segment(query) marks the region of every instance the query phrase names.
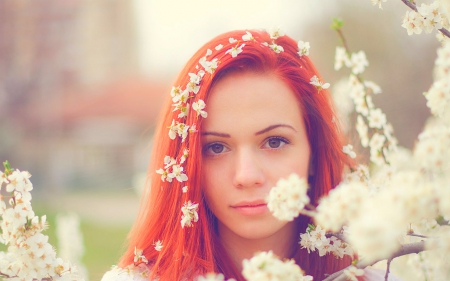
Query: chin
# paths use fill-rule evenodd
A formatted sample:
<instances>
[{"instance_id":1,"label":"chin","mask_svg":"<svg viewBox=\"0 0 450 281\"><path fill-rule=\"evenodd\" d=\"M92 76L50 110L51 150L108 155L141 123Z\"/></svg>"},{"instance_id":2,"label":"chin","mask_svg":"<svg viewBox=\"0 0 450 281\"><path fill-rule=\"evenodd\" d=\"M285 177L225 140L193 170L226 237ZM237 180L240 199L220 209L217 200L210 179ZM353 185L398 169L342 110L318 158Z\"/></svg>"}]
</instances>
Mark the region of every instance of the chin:
<instances>
[{"instance_id":1,"label":"chin","mask_svg":"<svg viewBox=\"0 0 450 281\"><path fill-rule=\"evenodd\" d=\"M280 221L273 217L268 218L270 219L258 220L247 220L243 222L236 223L229 227L229 230L238 236L245 239L254 240L263 239L271 237L274 235L279 234L283 231L288 222L284 222Z\"/></svg>"}]
</instances>

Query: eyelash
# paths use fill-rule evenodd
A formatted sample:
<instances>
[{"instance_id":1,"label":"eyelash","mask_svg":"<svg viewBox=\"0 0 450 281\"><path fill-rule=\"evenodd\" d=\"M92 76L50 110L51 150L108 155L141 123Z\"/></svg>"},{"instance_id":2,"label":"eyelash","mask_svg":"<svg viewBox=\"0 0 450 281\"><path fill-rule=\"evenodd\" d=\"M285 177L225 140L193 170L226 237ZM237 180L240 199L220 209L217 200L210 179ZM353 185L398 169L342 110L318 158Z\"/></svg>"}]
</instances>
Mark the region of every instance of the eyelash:
<instances>
[{"instance_id":1,"label":"eyelash","mask_svg":"<svg viewBox=\"0 0 450 281\"><path fill-rule=\"evenodd\" d=\"M266 139L263 146L264 146L269 143L269 141L273 140L277 140L282 142L285 144L278 146L280 147L274 148L268 147L268 149L279 149L285 145L291 143L288 140L282 137L278 136L272 136L274 137L270 137Z\"/></svg>"},{"instance_id":2,"label":"eyelash","mask_svg":"<svg viewBox=\"0 0 450 281\"><path fill-rule=\"evenodd\" d=\"M267 149L272 149L274 150L279 149L285 145L290 143L288 140L282 137L278 136L272 136L274 137L269 137L266 139L265 140L263 144L263 147ZM219 153L217 153L209 152L209 148L210 149L215 145L222 145L224 149L228 149L229 150L226 146L219 142L213 142L215 143L211 143L204 146L203 153L209 156L215 157L220 155L220 154L224 153L223 151ZM265 147L271 140L275 140L283 142L285 144L280 145L279 147L273 148L269 147Z\"/></svg>"}]
</instances>

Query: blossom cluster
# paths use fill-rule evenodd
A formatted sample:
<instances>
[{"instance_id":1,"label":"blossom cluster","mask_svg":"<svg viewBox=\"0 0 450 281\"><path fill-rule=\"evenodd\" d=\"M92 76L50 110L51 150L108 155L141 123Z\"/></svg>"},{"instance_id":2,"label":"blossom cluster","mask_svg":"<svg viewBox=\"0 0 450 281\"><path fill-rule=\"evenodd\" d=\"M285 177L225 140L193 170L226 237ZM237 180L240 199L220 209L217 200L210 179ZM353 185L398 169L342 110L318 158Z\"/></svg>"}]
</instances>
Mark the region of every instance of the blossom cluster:
<instances>
[{"instance_id":1,"label":"blossom cluster","mask_svg":"<svg viewBox=\"0 0 450 281\"><path fill-rule=\"evenodd\" d=\"M307 228L306 232L300 235L300 242L301 247L307 249L308 253L318 250L319 256L323 256L327 254L332 254L337 258L341 258L345 255L353 256L354 253L352 248L346 243L341 240L335 236L327 237L325 230L319 225L315 226L311 225Z\"/></svg>"},{"instance_id":2,"label":"blossom cluster","mask_svg":"<svg viewBox=\"0 0 450 281\"><path fill-rule=\"evenodd\" d=\"M0 196L0 214L1 218L0 223L0 242L8 246L7 252L0 252L0 275L7 280L41 280L45 279L60 280L85 280L82 276L78 274L76 268L69 263L57 258L55 250L48 242L48 236L41 234L47 227L46 216L40 218L34 214L31 204L31 191L33 187L30 180L31 174L24 171L12 170L7 162L5 162L5 172L0 172L0 192L3 185L5 185L5 190L10 196L8 205L4 202L5 197Z\"/></svg>"},{"instance_id":3,"label":"blossom cluster","mask_svg":"<svg viewBox=\"0 0 450 281\"><path fill-rule=\"evenodd\" d=\"M396 150L398 141L393 135L393 127L387 120L386 116L380 108L376 108L372 100L371 94L379 94L383 91L376 83L366 80L363 81L360 76L369 64L363 51L356 53L349 54L345 48L337 46L335 58L335 70L341 69L344 65L351 69L352 73L349 77L347 85L343 90L347 92L354 104L354 108L357 113L357 120L356 129L359 135L363 147L370 147L370 160L377 165L381 165L388 161L388 156L390 152ZM347 150L352 159L354 155L349 151L349 147L343 149ZM350 113L346 109L346 114Z\"/></svg>"},{"instance_id":4,"label":"blossom cluster","mask_svg":"<svg viewBox=\"0 0 450 281\"><path fill-rule=\"evenodd\" d=\"M247 281L273 281L277 280L290 281L310 281L314 279L311 276L305 275L301 268L297 265L296 265L294 260L287 260L283 262L274 255L272 251L267 252L261 252L255 255L249 260L245 259L243 262L243 269L242 273Z\"/></svg>"},{"instance_id":5,"label":"blossom cluster","mask_svg":"<svg viewBox=\"0 0 450 281\"><path fill-rule=\"evenodd\" d=\"M435 62L436 69L435 70L435 80L428 92L424 93L427 100L427 105L431 110L432 114L445 120L446 120L446 123L450 123L450 114L447 110L450 104L450 43L448 42L438 49L438 56Z\"/></svg>"},{"instance_id":6,"label":"blossom cluster","mask_svg":"<svg viewBox=\"0 0 450 281\"><path fill-rule=\"evenodd\" d=\"M266 199L268 208L277 219L285 221L291 221L298 216L309 202L310 200L307 194L308 185L305 179L300 177L296 174L291 174L288 178L284 179L283 178L279 179L275 186L270 191Z\"/></svg>"},{"instance_id":7,"label":"blossom cluster","mask_svg":"<svg viewBox=\"0 0 450 281\"><path fill-rule=\"evenodd\" d=\"M421 6L417 7L417 12L413 10L407 11L404 17L402 26L406 29L409 35L422 33L423 29L426 33L430 33L434 30L438 30L442 28L447 28L450 26L449 21L441 4L440 1L436 1L429 5L422 3Z\"/></svg>"}]
</instances>

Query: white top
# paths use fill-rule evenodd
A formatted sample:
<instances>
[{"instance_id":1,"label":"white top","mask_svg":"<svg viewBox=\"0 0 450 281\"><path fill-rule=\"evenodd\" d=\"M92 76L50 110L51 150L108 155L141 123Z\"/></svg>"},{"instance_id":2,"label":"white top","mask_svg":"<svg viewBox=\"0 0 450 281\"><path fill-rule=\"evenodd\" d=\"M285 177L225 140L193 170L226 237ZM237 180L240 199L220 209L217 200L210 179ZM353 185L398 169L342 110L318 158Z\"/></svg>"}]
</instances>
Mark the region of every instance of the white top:
<instances>
[{"instance_id":1,"label":"white top","mask_svg":"<svg viewBox=\"0 0 450 281\"><path fill-rule=\"evenodd\" d=\"M120 268L116 266L109 271L105 273L101 281L148 281L149 270L143 263L139 266L135 266L131 265L126 268ZM384 281L385 271L379 269L367 268L366 267L364 275L364 281ZM400 278L396 277L389 273L388 281L402 281Z\"/></svg>"}]
</instances>

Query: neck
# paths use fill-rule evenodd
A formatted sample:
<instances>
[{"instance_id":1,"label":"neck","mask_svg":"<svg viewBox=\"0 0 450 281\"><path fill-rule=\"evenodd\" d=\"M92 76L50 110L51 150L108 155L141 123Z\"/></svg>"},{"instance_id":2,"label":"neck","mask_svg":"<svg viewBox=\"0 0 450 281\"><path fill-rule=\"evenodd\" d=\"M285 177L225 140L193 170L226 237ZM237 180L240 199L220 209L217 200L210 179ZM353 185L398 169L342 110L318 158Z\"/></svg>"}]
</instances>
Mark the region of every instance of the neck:
<instances>
[{"instance_id":1,"label":"neck","mask_svg":"<svg viewBox=\"0 0 450 281\"><path fill-rule=\"evenodd\" d=\"M243 268L242 263L243 259L249 259L253 257L255 253L265 251L271 251L281 259L287 259L293 257L298 248L298 234L294 222L290 222L283 227L282 231L279 231L270 236L256 239L250 239L239 236L228 229L219 225L219 238L233 263L240 273Z\"/></svg>"}]
</instances>

